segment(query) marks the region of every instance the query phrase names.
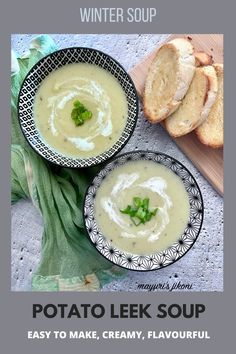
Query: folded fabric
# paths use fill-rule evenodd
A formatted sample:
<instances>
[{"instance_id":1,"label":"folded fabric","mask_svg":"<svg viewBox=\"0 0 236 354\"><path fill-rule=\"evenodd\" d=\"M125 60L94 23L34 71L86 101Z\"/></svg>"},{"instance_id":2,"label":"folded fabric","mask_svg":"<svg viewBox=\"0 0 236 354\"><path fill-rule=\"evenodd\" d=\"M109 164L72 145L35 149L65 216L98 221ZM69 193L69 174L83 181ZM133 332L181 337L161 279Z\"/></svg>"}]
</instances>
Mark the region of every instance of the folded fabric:
<instances>
[{"instance_id":1,"label":"folded fabric","mask_svg":"<svg viewBox=\"0 0 236 354\"><path fill-rule=\"evenodd\" d=\"M17 101L20 88L24 78L30 69L38 60L56 49L56 45L49 36L40 36L31 41L29 52L23 57L19 57L12 52L11 102L12 132L11 163L12 204L23 198L30 198L35 207L39 209L43 217L44 229L42 240L41 260L37 271L32 276L32 290L37 291L98 291L105 284L118 277L123 276L127 273L122 269L113 265L99 254L91 244L84 229L82 209L85 191L97 168L92 168L84 170L66 169L51 165L33 151L23 137L17 117Z\"/></svg>"}]
</instances>

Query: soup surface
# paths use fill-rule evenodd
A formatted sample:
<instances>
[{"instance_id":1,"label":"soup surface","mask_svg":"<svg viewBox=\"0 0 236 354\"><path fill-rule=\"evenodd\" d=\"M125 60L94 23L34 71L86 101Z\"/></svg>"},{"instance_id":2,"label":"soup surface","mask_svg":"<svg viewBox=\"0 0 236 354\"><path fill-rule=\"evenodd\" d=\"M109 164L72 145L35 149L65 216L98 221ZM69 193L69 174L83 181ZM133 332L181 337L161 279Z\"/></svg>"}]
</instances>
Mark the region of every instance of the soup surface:
<instances>
[{"instance_id":1,"label":"soup surface","mask_svg":"<svg viewBox=\"0 0 236 354\"><path fill-rule=\"evenodd\" d=\"M109 173L100 186L95 197L95 214L98 226L102 233L109 241L120 249L138 255L146 255L161 251L172 245L183 233L188 221L190 210L188 195L180 178L166 167L154 162L145 160L131 161L119 166ZM148 198L150 211L158 208L156 214L151 217L150 221L145 222L145 224L135 225L130 216L121 212L129 205L132 205L132 201L135 196L142 199Z\"/></svg>"},{"instance_id":2,"label":"soup surface","mask_svg":"<svg viewBox=\"0 0 236 354\"><path fill-rule=\"evenodd\" d=\"M125 94L117 79L108 72L96 65L84 63L75 63L66 65L49 74L41 84L36 94L34 105L34 115L36 125L45 143L59 152L69 157L86 158L96 156L111 148L121 136L127 122L128 106ZM77 99L92 113L92 118L86 121L83 125L77 126L71 117L71 113Z\"/></svg>"}]
</instances>

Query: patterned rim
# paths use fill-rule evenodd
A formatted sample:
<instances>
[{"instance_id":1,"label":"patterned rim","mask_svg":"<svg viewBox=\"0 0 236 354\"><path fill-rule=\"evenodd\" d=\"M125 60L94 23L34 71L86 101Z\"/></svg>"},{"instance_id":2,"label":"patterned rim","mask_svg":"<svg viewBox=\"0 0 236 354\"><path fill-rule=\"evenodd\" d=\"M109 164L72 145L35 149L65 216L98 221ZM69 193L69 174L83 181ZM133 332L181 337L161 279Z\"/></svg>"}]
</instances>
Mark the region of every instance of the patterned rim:
<instances>
[{"instance_id":1,"label":"patterned rim","mask_svg":"<svg viewBox=\"0 0 236 354\"><path fill-rule=\"evenodd\" d=\"M95 177L87 190L84 202L84 222L89 238L98 251L107 259L117 265L130 270L141 271L147 271L156 270L167 266L175 262L188 252L195 242L200 232L203 222L204 208L202 194L196 181L192 175L185 166L175 159L163 153L147 151L138 151L124 154L119 156L105 166ZM94 210L94 203L97 190L106 176L116 167L124 164L129 161L135 161L140 160L151 160L167 167L180 177L184 185L189 197L190 209L190 214L188 223L183 233L175 243L166 250L153 254L145 256L137 255L122 251L110 243L103 235L99 229L95 219Z\"/></svg>"},{"instance_id":2,"label":"patterned rim","mask_svg":"<svg viewBox=\"0 0 236 354\"><path fill-rule=\"evenodd\" d=\"M72 47L59 50L43 58L34 65L25 78L21 87L18 100L18 115L21 128L26 139L34 150L40 155L51 162L61 166L73 168L80 168L93 166L101 163L112 157L120 151L128 141L132 134L136 124L138 113L138 96L133 81L123 67L114 59L108 55L96 49L81 47ZM108 150L97 156L85 159L67 157L45 144L38 132L33 117L33 108L34 98L38 87L47 75L64 65L79 62L84 62L96 65L111 73L119 82L126 96L128 104L128 112L127 123L121 136L115 144Z\"/></svg>"}]
</instances>

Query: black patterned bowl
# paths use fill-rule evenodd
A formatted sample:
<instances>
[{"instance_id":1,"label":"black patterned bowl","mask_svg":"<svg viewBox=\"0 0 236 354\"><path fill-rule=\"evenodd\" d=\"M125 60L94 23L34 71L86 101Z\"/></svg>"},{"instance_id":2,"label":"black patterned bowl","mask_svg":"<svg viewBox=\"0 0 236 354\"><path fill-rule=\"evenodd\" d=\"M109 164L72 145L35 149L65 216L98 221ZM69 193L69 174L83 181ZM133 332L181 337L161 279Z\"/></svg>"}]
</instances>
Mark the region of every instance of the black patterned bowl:
<instances>
[{"instance_id":1,"label":"black patterned bowl","mask_svg":"<svg viewBox=\"0 0 236 354\"><path fill-rule=\"evenodd\" d=\"M98 251L106 258L117 265L131 270L140 271L145 271L156 270L167 266L175 262L188 252L195 242L200 232L203 220L204 209L202 195L195 179L185 166L175 159L165 154L156 152L144 151L136 151L118 156L105 166L95 177L87 190L84 202L84 222L89 238ZM190 213L188 222L184 232L175 243L163 251L154 254L142 256L129 253L119 249L109 242L100 231L95 218L94 205L96 192L106 176L114 169L118 166L123 165L129 161L142 160L151 160L167 167L180 177L184 185L189 197L190 209Z\"/></svg>"},{"instance_id":2,"label":"black patterned bowl","mask_svg":"<svg viewBox=\"0 0 236 354\"><path fill-rule=\"evenodd\" d=\"M132 134L135 127L138 114L138 98L134 84L132 80L123 67L114 59L101 51L89 48L77 47L72 47L59 50L41 59L28 73L21 87L18 100L18 115L21 128L26 139L35 151L44 158L55 164L66 167L79 168L88 167L99 164L112 157L121 150L128 141ZM126 126L122 134L118 140L110 149L99 155L91 158L83 159L68 157L56 151L45 143L42 139L36 127L33 114L33 107L35 95L39 86L46 76L57 69L65 65L72 63L80 63L78 62L93 64L99 66L112 74L119 82L126 96L128 107L128 114Z\"/></svg>"}]
</instances>

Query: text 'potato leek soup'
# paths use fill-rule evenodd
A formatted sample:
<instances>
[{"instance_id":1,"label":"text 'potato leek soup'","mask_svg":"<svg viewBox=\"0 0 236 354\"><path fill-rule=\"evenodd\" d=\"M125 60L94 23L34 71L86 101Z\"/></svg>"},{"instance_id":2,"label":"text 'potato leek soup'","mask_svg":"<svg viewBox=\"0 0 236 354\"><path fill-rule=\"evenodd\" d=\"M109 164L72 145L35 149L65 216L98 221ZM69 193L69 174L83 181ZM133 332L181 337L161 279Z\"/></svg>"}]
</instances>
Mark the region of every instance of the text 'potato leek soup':
<instances>
[{"instance_id":1,"label":"text 'potato leek soup'","mask_svg":"<svg viewBox=\"0 0 236 354\"><path fill-rule=\"evenodd\" d=\"M75 63L66 65L49 74L42 82L36 94L34 105L34 110L35 122L41 136L47 145L66 156L78 158L87 158L96 156L110 149L121 136L127 122L128 108L126 97L118 80L105 70L93 64L81 63Z\"/></svg>"},{"instance_id":2,"label":"text 'potato leek soup'","mask_svg":"<svg viewBox=\"0 0 236 354\"><path fill-rule=\"evenodd\" d=\"M139 255L146 255L161 251L172 245L183 233L187 224L190 212L190 206L187 192L180 178L166 167L154 162L146 160L141 160L137 161L130 161L122 165L117 167L109 173L101 184L97 192L95 199L95 214L97 223L100 230L107 240L119 249Z\"/></svg>"}]
</instances>

